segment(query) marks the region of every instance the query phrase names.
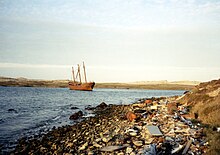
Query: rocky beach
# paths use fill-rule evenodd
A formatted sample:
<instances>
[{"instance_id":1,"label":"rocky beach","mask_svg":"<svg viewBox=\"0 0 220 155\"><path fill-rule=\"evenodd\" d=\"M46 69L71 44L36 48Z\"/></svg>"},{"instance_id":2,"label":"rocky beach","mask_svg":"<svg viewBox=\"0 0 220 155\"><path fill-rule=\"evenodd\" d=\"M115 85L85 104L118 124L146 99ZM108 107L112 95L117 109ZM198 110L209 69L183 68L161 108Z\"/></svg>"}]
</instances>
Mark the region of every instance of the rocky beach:
<instances>
[{"instance_id":1,"label":"rocky beach","mask_svg":"<svg viewBox=\"0 0 220 155\"><path fill-rule=\"evenodd\" d=\"M99 105L95 107L88 107L85 109L95 114L95 117L84 118L81 111L77 112L70 116L71 119L77 122L76 125L60 127L51 131L47 134L32 138L21 138L16 148L11 154L122 154L174 154L218 154L219 148L219 143L213 143L213 139L219 136L219 131L218 124L208 123L200 119L200 114L194 112L190 102L185 103L186 99L195 94L195 90L190 92L186 92L183 96L179 96L155 98L149 98L141 99L135 103L127 105L108 105L103 102ZM209 83L201 84L195 88L199 90L202 87L209 85L209 88L217 88L211 90L215 92L215 97L219 98L219 90L218 93L220 80ZM210 133L215 134L215 137L210 137Z\"/></svg>"}]
</instances>

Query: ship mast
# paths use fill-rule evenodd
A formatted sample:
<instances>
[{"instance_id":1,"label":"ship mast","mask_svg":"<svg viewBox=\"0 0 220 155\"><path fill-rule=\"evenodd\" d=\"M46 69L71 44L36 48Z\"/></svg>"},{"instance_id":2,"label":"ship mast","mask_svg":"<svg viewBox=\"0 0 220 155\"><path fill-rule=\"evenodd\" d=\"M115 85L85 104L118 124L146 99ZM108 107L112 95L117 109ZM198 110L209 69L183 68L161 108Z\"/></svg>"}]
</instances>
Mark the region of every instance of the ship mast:
<instances>
[{"instance_id":1,"label":"ship mast","mask_svg":"<svg viewBox=\"0 0 220 155\"><path fill-rule=\"evenodd\" d=\"M83 61L83 63L84 72L85 80L86 84L87 82L86 76L85 65Z\"/></svg>"},{"instance_id":2,"label":"ship mast","mask_svg":"<svg viewBox=\"0 0 220 155\"><path fill-rule=\"evenodd\" d=\"M78 71L80 83L82 83L81 80L80 69L80 65L78 63Z\"/></svg>"},{"instance_id":3,"label":"ship mast","mask_svg":"<svg viewBox=\"0 0 220 155\"><path fill-rule=\"evenodd\" d=\"M75 78L74 71L74 67L72 67L73 80L75 83Z\"/></svg>"}]
</instances>

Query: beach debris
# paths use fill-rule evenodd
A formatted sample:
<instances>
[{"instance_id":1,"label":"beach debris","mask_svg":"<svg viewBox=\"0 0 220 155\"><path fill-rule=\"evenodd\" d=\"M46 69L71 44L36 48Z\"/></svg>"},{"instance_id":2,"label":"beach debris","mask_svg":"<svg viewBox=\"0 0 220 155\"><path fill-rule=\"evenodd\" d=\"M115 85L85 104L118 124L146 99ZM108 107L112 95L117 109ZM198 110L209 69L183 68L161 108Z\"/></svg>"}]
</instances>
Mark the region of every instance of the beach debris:
<instances>
[{"instance_id":1,"label":"beach debris","mask_svg":"<svg viewBox=\"0 0 220 155\"><path fill-rule=\"evenodd\" d=\"M149 125L148 127L147 125L147 128L149 132L152 136L163 136L163 135L158 127L156 126Z\"/></svg>"},{"instance_id":2,"label":"beach debris","mask_svg":"<svg viewBox=\"0 0 220 155\"><path fill-rule=\"evenodd\" d=\"M130 111L126 113L126 118L131 122L137 118L137 116L132 112Z\"/></svg>"},{"instance_id":3,"label":"beach debris","mask_svg":"<svg viewBox=\"0 0 220 155\"><path fill-rule=\"evenodd\" d=\"M194 139L190 139L187 143L187 144L184 149L182 153L183 155L186 154L193 140Z\"/></svg>"},{"instance_id":4,"label":"beach debris","mask_svg":"<svg viewBox=\"0 0 220 155\"><path fill-rule=\"evenodd\" d=\"M145 102L145 104L151 104L152 102L152 100L148 99L146 99Z\"/></svg>"},{"instance_id":5,"label":"beach debris","mask_svg":"<svg viewBox=\"0 0 220 155\"><path fill-rule=\"evenodd\" d=\"M35 145L40 143L45 149L40 149L39 153L51 152L51 154L55 154L59 151L75 152L77 154L81 154L87 152L91 152L91 154L103 154L127 154L131 155L140 154L148 155L165 154L204 154L209 146L203 133L203 128L199 123L193 124L190 117L186 117L188 112L187 107L177 104L173 98L154 98L147 104L145 103L146 99L141 100L134 104L128 105L115 105L111 106L104 103L94 108L100 113L92 118L85 118L85 120L70 127L64 127L56 129L56 132L52 132L46 137L53 142L50 147L50 140L45 140L43 144L48 144L43 146L42 142L45 138L39 142L33 141L34 148L31 149L35 151ZM21 143L19 151L18 149L18 154L25 151L29 147L23 147L26 145L26 141ZM81 118L82 112L78 111L77 114L73 114L71 118ZM217 126L215 130L217 133ZM105 108L102 111L101 108Z\"/></svg>"},{"instance_id":6,"label":"beach debris","mask_svg":"<svg viewBox=\"0 0 220 155\"><path fill-rule=\"evenodd\" d=\"M113 152L114 151L123 149L129 146L130 145L120 145L122 146L118 145L119 146L114 145L116 146L106 146L100 149L100 151L107 152Z\"/></svg>"},{"instance_id":7,"label":"beach debris","mask_svg":"<svg viewBox=\"0 0 220 155\"><path fill-rule=\"evenodd\" d=\"M156 145L155 144L151 144L146 146L145 147L142 154L147 155L156 155L157 154Z\"/></svg>"},{"instance_id":8,"label":"beach debris","mask_svg":"<svg viewBox=\"0 0 220 155\"><path fill-rule=\"evenodd\" d=\"M174 148L171 152L171 154L176 154L180 152L180 150L182 150L184 146L185 145L178 145L178 147Z\"/></svg>"}]
</instances>

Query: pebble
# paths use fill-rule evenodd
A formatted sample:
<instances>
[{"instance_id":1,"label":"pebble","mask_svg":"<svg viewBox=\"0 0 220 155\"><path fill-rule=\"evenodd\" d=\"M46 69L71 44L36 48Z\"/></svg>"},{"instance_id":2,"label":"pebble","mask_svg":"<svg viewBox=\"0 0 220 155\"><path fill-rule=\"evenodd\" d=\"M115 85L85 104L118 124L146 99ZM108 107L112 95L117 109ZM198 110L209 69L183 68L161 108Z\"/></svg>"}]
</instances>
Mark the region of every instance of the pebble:
<instances>
[{"instance_id":1,"label":"pebble","mask_svg":"<svg viewBox=\"0 0 220 155\"><path fill-rule=\"evenodd\" d=\"M128 154L132 152L133 150L133 148L129 147L126 148L126 153Z\"/></svg>"},{"instance_id":2,"label":"pebble","mask_svg":"<svg viewBox=\"0 0 220 155\"><path fill-rule=\"evenodd\" d=\"M133 141L133 143L135 146L139 146L138 147L143 145L143 142L141 141Z\"/></svg>"},{"instance_id":3,"label":"pebble","mask_svg":"<svg viewBox=\"0 0 220 155\"><path fill-rule=\"evenodd\" d=\"M129 134L132 136L137 136L137 132L130 132Z\"/></svg>"},{"instance_id":4,"label":"pebble","mask_svg":"<svg viewBox=\"0 0 220 155\"><path fill-rule=\"evenodd\" d=\"M88 145L88 142L84 143L79 149L80 151L85 149Z\"/></svg>"},{"instance_id":5,"label":"pebble","mask_svg":"<svg viewBox=\"0 0 220 155\"><path fill-rule=\"evenodd\" d=\"M95 142L94 144L93 142L93 146L99 148L103 147L101 146L103 145L100 145Z\"/></svg>"},{"instance_id":6,"label":"pebble","mask_svg":"<svg viewBox=\"0 0 220 155\"><path fill-rule=\"evenodd\" d=\"M105 138L106 137L102 138L102 141L106 143L110 140L111 140L111 137Z\"/></svg>"}]
</instances>

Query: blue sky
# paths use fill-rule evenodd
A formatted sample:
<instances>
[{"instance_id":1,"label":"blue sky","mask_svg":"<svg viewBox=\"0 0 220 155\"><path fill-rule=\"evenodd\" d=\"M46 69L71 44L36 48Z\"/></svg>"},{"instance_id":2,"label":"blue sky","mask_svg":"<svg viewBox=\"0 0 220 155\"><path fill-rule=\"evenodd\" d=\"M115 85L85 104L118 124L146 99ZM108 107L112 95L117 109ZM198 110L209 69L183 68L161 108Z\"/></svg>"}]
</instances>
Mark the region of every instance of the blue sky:
<instances>
[{"instance_id":1,"label":"blue sky","mask_svg":"<svg viewBox=\"0 0 220 155\"><path fill-rule=\"evenodd\" d=\"M0 76L25 77L39 79L70 79L71 75L71 66L85 61L87 67L89 79L99 82L121 82L155 80L193 80L206 81L218 78L220 77L220 43L220 1L208 0L129 0L113 0L109 1L99 0L64 0L60 1L56 0L0 0Z\"/></svg>"}]
</instances>

